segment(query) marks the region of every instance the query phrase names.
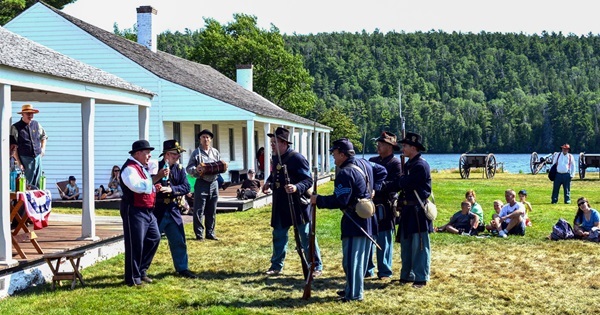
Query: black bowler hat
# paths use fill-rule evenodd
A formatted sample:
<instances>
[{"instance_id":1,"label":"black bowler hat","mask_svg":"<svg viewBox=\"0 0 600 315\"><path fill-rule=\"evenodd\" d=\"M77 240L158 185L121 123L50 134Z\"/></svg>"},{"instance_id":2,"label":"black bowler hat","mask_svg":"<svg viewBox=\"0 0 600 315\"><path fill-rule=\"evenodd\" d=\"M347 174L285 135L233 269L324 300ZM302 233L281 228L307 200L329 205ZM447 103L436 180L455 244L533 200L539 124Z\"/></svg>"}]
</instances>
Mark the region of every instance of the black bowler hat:
<instances>
[{"instance_id":1,"label":"black bowler hat","mask_svg":"<svg viewBox=\"0 0 600 315\"><path fill-rule=\"evenodd\" d=\"M289 130L285 128L281 127L278 127L275 131L275 133L268 133L267 135L272 138L276 136L279 139L288 143L288 144L292 144L293 143L289 141Z\"/></svg>"},{"instance_id":2,"label":"black bowler hat","mask_svg":"<svg viewBox=\"0 0 600 315\"><path fill-rule=\"evenodd\" d=\"M379 138L376 139L377 142L381 142L386 143L391 145L395 151L398 151L400 148L397 143L397 140L396 135L390 132L384 131Z\"/></svg>"},{"instance_id":3,"label":"black bowler hat","mask_svg":"<svg viewBox=\"0 0 600 315\"><path fill-rule=\"evenodd\" d=\"M332 146L329 151L332 152L336 149L337 149L342 152L346 152L351 154L352 156L354 153L354 149L353 145L349 139L345 138L340 138L342 139L335 140L332 145Z\"/></svg>"},{"instance_id":4,"label":"black bowler hat","mask_svg":"<svg viewBox=\"0 0 600 315\"><path fill-rule=\"evenodd\" d=\"M425 147L420 143L421 141L421 136L418 134L408 132L410 133L406 133L406 135L404 139L398 142L410 145L415 147L420 151L426 151Z\"/></svg>"},{"instance_id":5,"label":"black bowler hat","mask_svg":"<svg viewBox=\"0 0 600 315\"><path fill-rule=\"evenodd\" d=\"M186 150L182 148L179 144L177 140L173 139L171 140L167 140L163 142L163 151L159 156L159 157L163 156L166 152L171 151L175 151L178 153L186 152Z\"/></svg>"},{"instance_id":6,"label":"black bowler hat","mask_svg":"<svg viewBox=\"0 0 600 315\"><path fill-rule=\"evenodd\" d=\"M214 137L213 133L209 130L207 129L205 129L201 131L200 132L197 137L199 139L202 135L207 134L211 137L212 140Z\"/></svg>"},{"instance_id":7,"label":"black bowler hat","mask_svg":"<svg viewBox=\"0 0 600 315\"><path fill-rule=\"evenodd\" d=\"M128 152L130 153L128 154L132 154L138 151L145 150L150 150L150 151L154 150L154 147L151 147L148 141L146 140L136 140L132 145L132 150Z\"/></svg>"}]
</instances>

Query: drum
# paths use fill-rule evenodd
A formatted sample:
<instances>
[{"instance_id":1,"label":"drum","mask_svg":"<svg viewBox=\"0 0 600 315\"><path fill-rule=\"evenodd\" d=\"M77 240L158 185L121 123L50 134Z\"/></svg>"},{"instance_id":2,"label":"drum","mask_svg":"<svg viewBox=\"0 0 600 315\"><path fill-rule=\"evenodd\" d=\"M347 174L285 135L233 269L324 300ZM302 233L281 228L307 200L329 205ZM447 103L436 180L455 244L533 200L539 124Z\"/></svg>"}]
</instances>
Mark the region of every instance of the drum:
<instances>
[{"instance_id":1,"label":"drum","mask_svg":"<svg viewBox=\"0 0 600 315\"><path fill-rule=\"evenodd\" d=\"M226 172L228 167L228 166L227 162L221 160L221 161L206 163L200 163L197 167L198 172L199 176L206 176L215 175Z\"/></svg>"}]
</instances>

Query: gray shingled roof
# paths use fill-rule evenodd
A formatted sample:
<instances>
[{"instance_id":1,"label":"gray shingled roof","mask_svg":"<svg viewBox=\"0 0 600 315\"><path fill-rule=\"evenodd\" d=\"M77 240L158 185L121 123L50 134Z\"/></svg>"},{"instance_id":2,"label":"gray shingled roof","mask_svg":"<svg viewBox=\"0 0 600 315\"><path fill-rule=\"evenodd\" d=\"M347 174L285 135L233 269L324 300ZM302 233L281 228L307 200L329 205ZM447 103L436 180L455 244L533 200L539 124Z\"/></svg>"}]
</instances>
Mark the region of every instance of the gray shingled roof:
<instances>
[{"instance_id":1,"label":"gray shingled roof","mask_svg":"<svg viewBox=\"0 0 600 315\"><path fill-rule=\"evenodd\" d=\"M14 68L42 74L46 74L67 79L123 89L146 94L153 95L153 93L140 87L127 82L120 78L114 75L59 53L53 50L0 27L0 64Z\"/></svg>"},{"instance_id":2,"label":"gray shingled roof","mask_svg":"<svg viewBox=\"0 0 600 315\"><path fill-rule=\"evenodd\" d=\"M254 92L247 90L221 73L209 66L191 61L160 51L155 53L144 46L89 24L41 2L49 8L64 18L149 71L161 78L180 85L248 111L263 116L282 119L304 124L313 125L313 121L288 112ZM329 128L321 124L316 124L320 127Z\"/></svg>"}]
</instances>

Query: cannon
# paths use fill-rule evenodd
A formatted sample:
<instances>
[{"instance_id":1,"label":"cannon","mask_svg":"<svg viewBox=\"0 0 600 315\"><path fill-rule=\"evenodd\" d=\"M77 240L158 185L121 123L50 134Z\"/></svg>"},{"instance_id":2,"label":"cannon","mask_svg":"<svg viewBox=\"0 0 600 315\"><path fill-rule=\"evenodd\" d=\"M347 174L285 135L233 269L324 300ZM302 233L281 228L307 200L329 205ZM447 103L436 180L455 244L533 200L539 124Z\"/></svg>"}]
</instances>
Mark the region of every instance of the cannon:
<instances>
[{"instance_id":1,"label":"cannon","mask_svg":"<svg viewBox=\"0 0 600 315\"><path fill-rule=\"evenodd\" d=\"M591 154L582 152L579 156L579 173L580 179L584 179L585 177L586 169L589 168L600 168L600 154ZM600 177L600 172L599 175Z\"/></svg>"},{"instance_id":2,"label":"cannon","mask_svg":"<svg viewBox=\"0 0 600 315\"><path fill-rule=\"evenodd\" d=\"M475 154L465 153L460 156L459 161L459 171L462 179L469 178L471 168L484 168L484 176L489 179L493 178L496 172L497 166L497 162L495 157L492 153L488 154Z\"/></svg>"},{"instance_id":3,"label":"cannon","mask_svg":"<svg viewBox=\"0 0 600 315\"><path fill-rule=\"evenodd\" d=\"M553 157L556 152L551 154L546 155L542 157L538 157L538 153L534 152L531 154L530 161L530 165L531 173L534 175L538 173L543 170L546 171L553 162Z\"/></svg>"}]
</instances>

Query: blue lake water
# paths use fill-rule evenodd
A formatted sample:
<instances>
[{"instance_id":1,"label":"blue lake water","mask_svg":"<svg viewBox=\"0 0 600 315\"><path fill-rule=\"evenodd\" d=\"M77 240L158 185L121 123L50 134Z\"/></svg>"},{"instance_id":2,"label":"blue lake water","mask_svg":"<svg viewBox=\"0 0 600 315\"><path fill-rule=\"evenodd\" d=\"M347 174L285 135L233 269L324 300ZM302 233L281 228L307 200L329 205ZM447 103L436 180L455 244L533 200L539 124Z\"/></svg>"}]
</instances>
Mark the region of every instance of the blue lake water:
<instances>
[{"instance_id":1,"label":"blue lake water","mask_svg":"<svg viewBox=\"0 0 600 315\"><path fill-rule=\"evenodd\" d=\"M514 173L530 173L530 162L531 154L494 154L495 157L498 164L498 172L502 167L505 172ZM439 170L458 169L460 154L423 154L422 156L426 159L430 166L431 170ZM573 154L577 164L578 166L579 155L577 154ZM367 159L377 154L365 154L364 157ZM549 153L539 153L539 156L542 157ZM333 167L334 163L332 158L330 158L331 166ZM357 157L363 158L362 154L357 154ZM397 153L395 157L400 157Z\"/></svg>"}]
</instances>

